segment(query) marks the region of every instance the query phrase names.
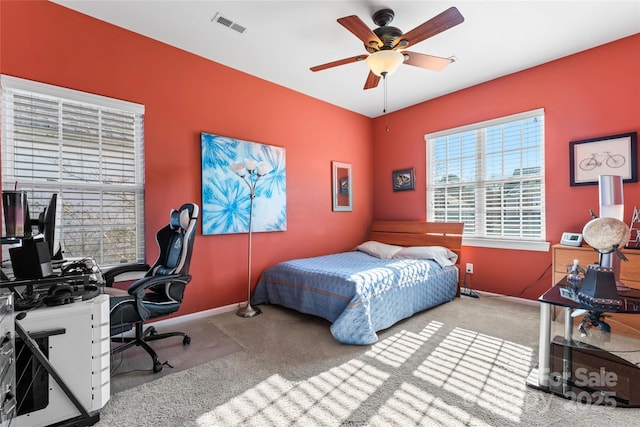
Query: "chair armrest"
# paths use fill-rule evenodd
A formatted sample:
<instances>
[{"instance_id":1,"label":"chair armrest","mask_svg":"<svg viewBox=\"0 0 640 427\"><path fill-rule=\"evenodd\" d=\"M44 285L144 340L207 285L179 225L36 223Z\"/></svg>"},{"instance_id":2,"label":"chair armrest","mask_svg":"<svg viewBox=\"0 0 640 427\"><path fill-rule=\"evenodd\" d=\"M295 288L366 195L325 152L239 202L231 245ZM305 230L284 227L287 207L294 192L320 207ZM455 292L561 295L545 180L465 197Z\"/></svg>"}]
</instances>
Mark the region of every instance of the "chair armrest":
<instances>
[{"instance_id":1,"label":"chair armrest","mask_svg":"<svg viewBox=\"0 0 640 427\"><path fill-rule=\"evenodd\" d=\"M128 263L115 266L103 272L104 286L112 287L113 283L118 281L135 280L140 279L151 268L148 264L140 263Z\"/></svg>"},{"instance_id":2,"label":"chair armrest","mask_svg":"<svg viewBox=\"0 0 640 427\"><path fill-rule=\"evenodd\" d=\"M140 279L135 282L129 287L128 291L130 295L139 295L144 296L144 291L147 289L156 285L163 284L170 282L181 282L185 284L189 283L192 277L191 275L168 275L164 276L154 276L144 277Z\"/></svg>"}]
</instances>

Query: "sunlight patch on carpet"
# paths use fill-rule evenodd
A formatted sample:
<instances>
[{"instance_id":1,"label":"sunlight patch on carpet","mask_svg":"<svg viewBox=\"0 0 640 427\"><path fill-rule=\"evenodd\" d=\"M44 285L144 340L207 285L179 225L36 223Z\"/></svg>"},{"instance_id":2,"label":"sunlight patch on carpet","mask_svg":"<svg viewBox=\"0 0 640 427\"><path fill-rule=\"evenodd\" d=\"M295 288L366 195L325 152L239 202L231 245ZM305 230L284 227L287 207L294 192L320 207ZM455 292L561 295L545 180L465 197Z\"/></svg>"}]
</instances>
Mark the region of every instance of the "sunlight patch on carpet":
<instances>
[{"instance_id":1,"label":"sunlight patch on carpet","mask_svg":"<svg viewBox=\"0 0 640 427\"><path fill-rule=\"evenodd\" d=\"M370 419L367 425L373 427L405 426L416 425L433 425L438 424L450 426L459 425L472 425L478 427L486 427L491 426L458 406L448 404L441 399L411 384L403 383L388 401L378 410L377 414Z\"/></svg>"},{"instance_id":2,"label":"sunlight patch on carpet","mask_svg":"<svg viewBox=\"0 0 640 427\"><path fill-rule=\"evenodd\" d=\"M372 346L371 350L368 351L364 354L378 361L393 367L399 367L404 363L431 337L444 325L440 322L432 321L418 334L409 331L403 330L396 334L377 343Z\"/></svg>"},{"instance_id":3,"label":"sunlight patch on carpet","mask_svg":"<svg viewBox=\"0 0 640 427\"><path fill-rule=\"evenodd\" d=\"M530 369L533 352L531 348L490 336L455 327L450 333L417 369L414 373L416 377L435 385L464 399L466 405L473 404L490 411L512 422L518 422L523 411L526 387L526 378Z\"/></svg>"},{"instance_id":4,"label":"sunlight patch on carpet","mask_svg":"<svg viewBox=\"0 0 640 427\"><path fill-rule=\"evenodd\" d=\"M300 425L335 425L337 420L344 420L384 383L390 375L359 360L353 360L329 370L302 382L291 382L279 375L273 375L259 384L211 411L200 416L196 421L199 426L222 425L227 426L274 426L295 424Z\"/></svg>"}]
</instances>

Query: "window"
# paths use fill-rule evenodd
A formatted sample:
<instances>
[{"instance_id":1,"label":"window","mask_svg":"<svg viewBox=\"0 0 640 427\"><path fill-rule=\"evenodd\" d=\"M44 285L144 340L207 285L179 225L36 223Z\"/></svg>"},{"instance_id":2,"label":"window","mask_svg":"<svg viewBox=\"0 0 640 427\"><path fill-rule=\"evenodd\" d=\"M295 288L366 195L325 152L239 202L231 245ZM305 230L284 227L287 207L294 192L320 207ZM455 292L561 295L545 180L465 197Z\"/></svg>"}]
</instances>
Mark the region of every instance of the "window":
<instances>
[{"instance_id":1,"label":"window","mask_svg":"<svg viewBox=\"0 0 640 427\"><path fill-rule=\"evenodd\" d=\"M428 196L427 218L431 221L465 222L464 233L465 244L471 245L520 249L549 250L545 241L544 174L543 158L544 136L544 112L542 109L426 135L428 160L427 190Z\"/></svg>"},{"instance_id":2,"label":"window","mask_svg":"<svg viewBox=\"0 0 640 427\"><path fill-rule=\"evenodd\" d=\"M15 78L3 75L1 80L2 98L2 179L4 189L13 189L14 185L27 193L31 218L37 218L47 205L53 192L58 194L57 237L60 241L66 258L92 256L101 266L144 260L144 205L143 106L127 102Z\"/></svg>"}]
</instances>

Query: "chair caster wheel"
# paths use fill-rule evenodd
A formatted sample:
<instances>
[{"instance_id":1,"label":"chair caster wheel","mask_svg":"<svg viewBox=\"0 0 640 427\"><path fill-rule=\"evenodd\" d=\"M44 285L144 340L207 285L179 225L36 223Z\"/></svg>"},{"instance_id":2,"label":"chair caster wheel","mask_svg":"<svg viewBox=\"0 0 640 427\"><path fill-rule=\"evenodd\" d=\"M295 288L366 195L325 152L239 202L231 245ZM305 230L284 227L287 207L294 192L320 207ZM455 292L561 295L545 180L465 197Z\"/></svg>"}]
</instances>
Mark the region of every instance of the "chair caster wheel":
<instances>
[{"instance_id":1,"label":"chair caster wheel","mask_svg":"<svg viewBox=\"0 0 640 427\"><path fill-rule=\"evenodd\" d=\"M163 367L163 365L162 364L158 362L154 362L153 368L153 372L156 373L162 371Z\"/></svg>"},{"instance_id":2,"label":"chair caster wheel","mask_svg":"<svg viewBox=\"0 0 640 427\"><path fill-rule=\"evenodd\" d=\"M190 344L191 340L192 339L188 336L185 336L183 339L183 345L187 345Z\"/></svg>"},{"instance_id":3,"label":"chair caster wheel","mask_svg":"<svg viewBox=\"0 0 640 427\"><path fill-rule=\"evenodd\" d=\"M157 329L156 331L155 327L151 327L149 330L149 334L150 336L154 336L158 334Z\"/></svg>"}]
</instances>

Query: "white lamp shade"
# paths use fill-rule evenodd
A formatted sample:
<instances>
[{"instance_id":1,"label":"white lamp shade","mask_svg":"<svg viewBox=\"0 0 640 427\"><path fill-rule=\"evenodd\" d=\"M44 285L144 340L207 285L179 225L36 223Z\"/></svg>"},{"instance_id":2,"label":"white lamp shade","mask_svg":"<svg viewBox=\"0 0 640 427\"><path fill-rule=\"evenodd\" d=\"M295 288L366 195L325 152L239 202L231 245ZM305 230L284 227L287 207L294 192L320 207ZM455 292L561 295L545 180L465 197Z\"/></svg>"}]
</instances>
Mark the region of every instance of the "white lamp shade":
<instances>
[{"instance_id":1,"label":"white lamp shade","mask_svg":"<svg viewBox=\"0 0 640 427\"><path fill-rule=\"evenodd\" d=\"M258 163L257 166L257 173L260 177L270 172L274 168L267 162L261 161L263 162Z\"/></svg>"},{"instance_id":2,"label":"white lamp shade","mask_svg":"<svg viewBox=\"0 0 640 427\"><path fill-rule=\"evenodd\" d=\"M624 221L624 208L623 185L623 179L621 176L605 175L599 175L599 191L600 217L608 217L615 218L621 221Z\"/></svg>"},{"instance_id":3,"label":"white lamp shade","mask_svg":"<svg viewBox=\"0 0 640 427\"><path fill-rule=\"evenodd\" d=\"M255 170L258 163L256 160L250 159L245 159L245 161L244 163L248 171L249 170L251 172Z\"/></svg>"},{"instance_id":4,"label":"white lamp shade","mask_svg":"<svg viewBox=\"0 0 640 427\"><path fill-rule=\"evenodd\" d=\"M246 174L246 169L244 164L243 163L235 162L236 163L232 163L229 167L232 171L241 177L244 177Z\"/></svg>"},{"instance_id":5,"label":"white lamp shade","mask_svg":"<svg viewBox=\"0 0 640 427\"><path fill-rule=\"evenodd\" d=\"M401 52L392 50L381 50L368 56L365 61L373 73L378 76L389 75L395 72L398 67L404 60L404 56Z\"/></svg>"}]
</instances>

